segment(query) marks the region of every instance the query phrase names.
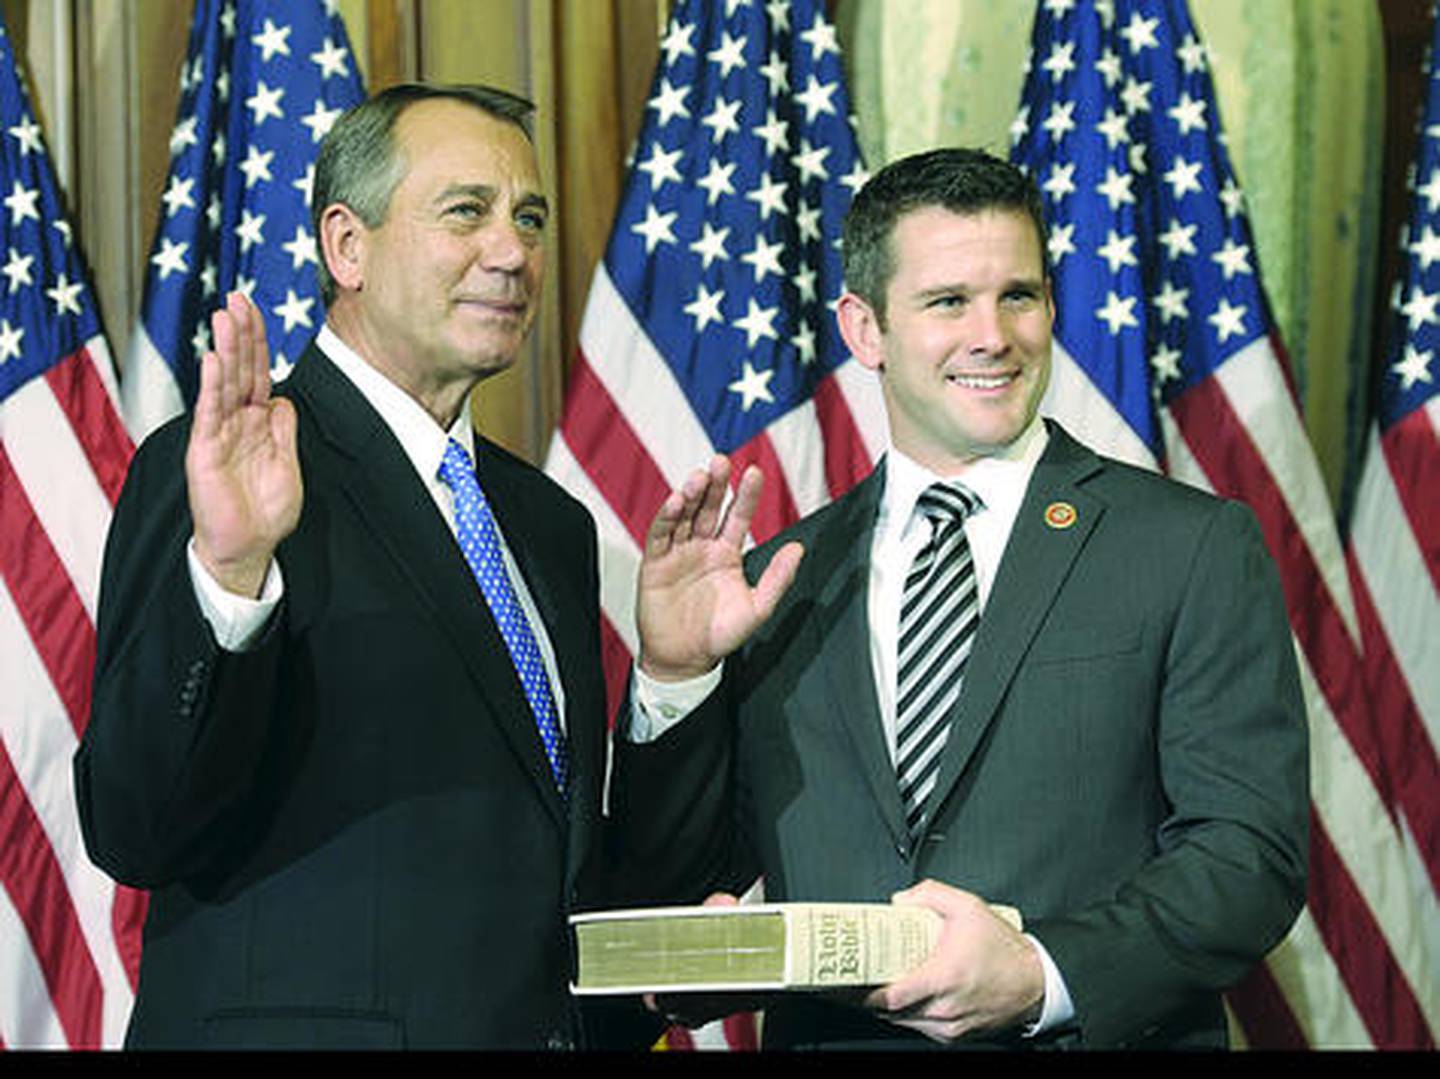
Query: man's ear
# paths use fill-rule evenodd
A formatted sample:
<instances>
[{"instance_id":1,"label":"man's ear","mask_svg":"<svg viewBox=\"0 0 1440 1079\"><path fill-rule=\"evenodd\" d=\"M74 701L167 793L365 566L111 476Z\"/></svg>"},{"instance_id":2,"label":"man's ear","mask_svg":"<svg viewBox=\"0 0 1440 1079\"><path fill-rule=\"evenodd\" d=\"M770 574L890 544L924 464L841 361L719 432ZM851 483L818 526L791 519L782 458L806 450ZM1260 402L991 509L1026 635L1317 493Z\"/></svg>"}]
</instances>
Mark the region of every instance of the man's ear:
<instances>
[{"instance_id":1,"label":"man's ear","mask_svg":"<svg viewBox=\"0 0 1440 1079\"><path fill-rule=\"evenodd\" d=\"M357 291L363 287L368 249L369 229L350 207L342 203L332 203L321 213L320 232L321 255L338 290Z\"/></svg>"},{"instance_id":2,"label":"man's ear","mask_svg":"<svg viewBox=\"0 0 1440 1079\"><path fill-rule=\"evenodd\" d=\"M864 367L877 372L884 369L883 331L877 314L867 302L855 293L847 291L838 299L836 311L838 327L843 340L851 353Z\"/></svg>"}]
</instances>

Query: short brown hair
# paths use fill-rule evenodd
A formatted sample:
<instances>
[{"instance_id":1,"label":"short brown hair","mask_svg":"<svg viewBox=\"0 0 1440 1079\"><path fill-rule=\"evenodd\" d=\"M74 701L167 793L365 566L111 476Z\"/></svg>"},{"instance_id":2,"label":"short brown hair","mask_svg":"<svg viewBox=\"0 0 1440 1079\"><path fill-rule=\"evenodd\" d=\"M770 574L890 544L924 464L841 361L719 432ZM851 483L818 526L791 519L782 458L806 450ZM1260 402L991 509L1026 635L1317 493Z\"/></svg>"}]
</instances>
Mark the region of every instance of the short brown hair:
<instances>
[{"instance_id":1,"label":"short brown hair","mask_svg":"<svg viewBox=\"0 0 1440 1079\"><path fill-rule=\"evenodd\" d=\"M897 221L909 212L933 206L966 216L1000 208L1025 214L1035 225L1045 280L1049 280L1043 200L1033 181L1020 168L979 149L941 148L901 158L885 166L867 182L854 199L843 225L843 262L846 287L869 305L884 329L886 293L895 269L891 241Z\"/></svg>"}]
</instances>

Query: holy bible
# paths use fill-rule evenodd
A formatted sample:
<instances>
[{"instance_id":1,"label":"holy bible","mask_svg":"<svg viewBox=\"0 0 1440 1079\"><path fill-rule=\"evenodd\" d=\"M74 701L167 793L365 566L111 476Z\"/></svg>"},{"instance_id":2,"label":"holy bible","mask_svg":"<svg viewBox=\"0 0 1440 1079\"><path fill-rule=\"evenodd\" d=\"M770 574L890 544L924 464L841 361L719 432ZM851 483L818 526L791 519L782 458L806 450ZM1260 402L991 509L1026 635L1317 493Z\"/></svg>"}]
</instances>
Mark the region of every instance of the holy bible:
<instances>
[{"instance_id":1,"label":"holy bible","mask_svg":"<svg viewBox=\"0 0 1440 1079\"><path fill-rule=\"evenodd\" d=\"M643 992L809 990L885 984L920 965L937 945L943 919L928 908L884 904L796 902L790 903L674 907L595 912L571 916L578 948L578 977L572 989L576 994L615 994ZM1019 931L1022 919L1014 908L995 906L991 908Z\"/></svg>"}]
</instances>

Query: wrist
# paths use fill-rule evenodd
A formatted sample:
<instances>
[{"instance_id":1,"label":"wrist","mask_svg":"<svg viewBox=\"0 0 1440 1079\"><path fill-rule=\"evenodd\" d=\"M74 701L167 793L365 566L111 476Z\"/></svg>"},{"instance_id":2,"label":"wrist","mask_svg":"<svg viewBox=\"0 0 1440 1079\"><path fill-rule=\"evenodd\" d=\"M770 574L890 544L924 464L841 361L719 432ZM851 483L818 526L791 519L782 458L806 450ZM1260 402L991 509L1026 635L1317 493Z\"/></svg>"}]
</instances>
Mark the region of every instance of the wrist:
<instances>
[{"instance_id":1,"label":"wrist","mask_svg":"<svg viewBox=\"0 0 1440 1079\"><path fill-rule=\"evenodd\" d=\"M195 540L194 549L196 557L215 583L229 593L251 599L259 597L265 582L273 556L273 551L238 558L224 559L214 557L197 536Z\"/></svg>"},{"instance_id":2,"label":"wrist","mask_svg":"<svg viewBox=\"0 0 1440 1079\"><path fill-rule=\"evenodd\" d=\"M704 677L714 671L719 664L719 660L699 661L688 663L661 662L644 652L642 648L636 667L653 681L663 683L673 683L689 681Z\"/></svg>"}]
</instances>

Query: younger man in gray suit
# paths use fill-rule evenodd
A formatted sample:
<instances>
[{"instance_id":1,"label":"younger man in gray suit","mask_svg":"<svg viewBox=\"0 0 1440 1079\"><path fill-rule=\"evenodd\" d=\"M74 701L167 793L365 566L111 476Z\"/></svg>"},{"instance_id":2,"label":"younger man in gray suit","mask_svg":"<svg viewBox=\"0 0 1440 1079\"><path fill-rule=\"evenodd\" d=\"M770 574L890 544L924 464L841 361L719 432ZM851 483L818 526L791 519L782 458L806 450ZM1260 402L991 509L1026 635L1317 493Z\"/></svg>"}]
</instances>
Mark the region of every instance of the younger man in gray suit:
<instances>
[{"instance_id":1,"label":"younger man in gray suit","mask_svg":"<svg viewBox=\"0 0 1440 1079\"><path fill-rule=\"evenodd\" d=\"M753 470L741 478L733 507L721 512L730 467L718 458L665 501L647 538L639 601L641 643L630 728L618 742L612 809L653 894L742 890L761 875L767 900L890 901L928 905L945 917L941 942L925 965L854 1006L798 995L769 1002L764 1031L767 1046L901 1044L891 1039L1092 1046L1224 1046L1227 1033L1219 995L1282 938L1304 901L1306 872L1307 748L1303 705L1279 579L1248 509L1096 455L1036 412L1050 374L1053 307L1040 196L1020 171L979 151L937 150L888 165L858 194L844 229L847 292L837 305L840 330L854 356L881 379L893 449L866 482L742 560L741 549L761 480ZM1023 935L992 914L986 902L1014 904L1026 919Z\"/></svg>"}]
</instances>

